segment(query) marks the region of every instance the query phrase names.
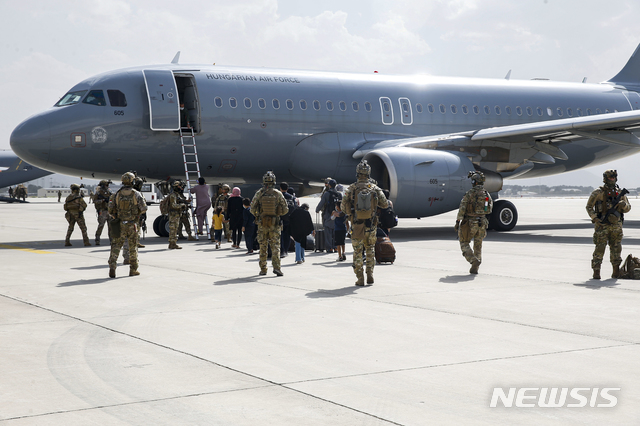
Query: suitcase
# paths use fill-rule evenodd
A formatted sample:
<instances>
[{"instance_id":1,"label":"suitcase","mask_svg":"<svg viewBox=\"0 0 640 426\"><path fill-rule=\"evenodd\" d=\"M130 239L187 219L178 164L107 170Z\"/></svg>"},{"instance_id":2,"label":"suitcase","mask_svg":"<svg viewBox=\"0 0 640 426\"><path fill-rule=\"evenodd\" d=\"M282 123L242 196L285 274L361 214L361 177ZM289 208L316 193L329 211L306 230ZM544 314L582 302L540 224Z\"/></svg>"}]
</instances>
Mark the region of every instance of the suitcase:
<instances>
[{"instance_id":1,"label":"suitcase","mask_svg":"<svg viewBox=\"0 0 640 426\"><path fill-rule=\"evenodd\" d=\"M394 247L390 239L386 237L378 237L375 246L375 255L376 263L393 263L396 258L396 252Z\"/></svg>"},{"instance_id":2,"label":"suitcase","mask_svg":"<svg viewBox=\"0 0 640 426\"><path fill-rule=\"evenodd\" d=\"M319 214L316 215L315 234L315 243L314 252L322 252L326 250L325 243L325 231L321 220Z\"/></svg>"},{"instance_id":3,"label":"suitcase","mask_svg":"<svg viewBox=\"0 0 640 426\"><path fill-rule=\"evenodd\" d=\"M308 235L306 241L306 246L305 250L308 251L314 251L315 249L315 243L314 238L312 235Z\"/></svg>"}]
</instances>

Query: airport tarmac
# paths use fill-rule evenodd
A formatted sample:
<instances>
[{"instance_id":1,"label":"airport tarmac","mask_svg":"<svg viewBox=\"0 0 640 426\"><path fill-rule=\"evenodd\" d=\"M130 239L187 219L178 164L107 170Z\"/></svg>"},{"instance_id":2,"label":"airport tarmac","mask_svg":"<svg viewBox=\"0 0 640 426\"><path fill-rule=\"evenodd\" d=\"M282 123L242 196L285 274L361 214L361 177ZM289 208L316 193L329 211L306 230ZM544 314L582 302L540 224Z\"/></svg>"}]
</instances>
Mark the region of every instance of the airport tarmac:
<instances>
[{"instance_id":1,"label":"airport tarmac","mask_svg":"<svg viewBox=\"0 0 640 426\"><path fill-rule=\"evenodd\" d=\"M390 233L398 254L394 265L377 265L374 286L358 288L349 262L336 262L337 255L306 252L306 264L296 265L292 254L283 260L284 277L258 276L258 258L230 248L228 242L218 251L210 243L178 241L183 250L167 250L167 239L148 234L140 251L140 277L128 277L128 267L119 266L116 279L107 278L109 246L83 247L79 229L72 235L72 248L63 245L67 225L61 204L52 199L31 199L29 204L0 204L0 343L0 425L452 425L638 425L640 419L640 281L608 279L612 271L606 251L602 281L591 280L592 227L584 208L587 199L527 199L514 199L520 218L515 231L503 233L490 232L485 240L480 275L472 276L453 233L455 212L431 218L405 219ZM622 254L640 255L640 200L631 199L632 209L626 220ZM569 393L561 407L543 407L554 387ZM491 403L495 388L515 394L513 407L504 407L506 398ZM91 204L87 216L90 237L97 227ZM158 214L158 206L150 207L150 221ZM548 393L540 404L541 389Z\"/></svg>"}]
</instances>

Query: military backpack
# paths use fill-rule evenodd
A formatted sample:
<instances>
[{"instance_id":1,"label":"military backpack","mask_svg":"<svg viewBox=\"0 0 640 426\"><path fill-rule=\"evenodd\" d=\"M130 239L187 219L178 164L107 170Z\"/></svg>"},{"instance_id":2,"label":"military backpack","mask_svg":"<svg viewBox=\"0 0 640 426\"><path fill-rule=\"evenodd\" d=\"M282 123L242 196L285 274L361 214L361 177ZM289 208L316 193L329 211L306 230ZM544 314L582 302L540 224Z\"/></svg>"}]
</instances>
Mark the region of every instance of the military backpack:
<instances>
[{"instance_id":1,"label":"military backpack","mask_svg":"<svg viewBox=\"0 0 640 426\"><path fill-rule=\"evenodd\" d=\"M277 212L278 198L276 193L273 188L268 188L262 195L260 199L261 211L261 216L266 216L273 217L278 216Z\"/></svg>"},{"instance_id":2,"label":"military backpack","mask_svg":"<svg viewBox=\"0 0 640 426\"><path fill-rule=\"evenodd\" d=\"M165 215L169 214L170 198L169 194L161 200L159 206L161 215Z\"/></svg>"},{"instance_id":3,"label":"military backpack","mask_svg":"<svg viewBox=\"0 0 640 426\"><path fill-rule=\"evenodd\" d=\"M478 215L482 215L491 214L492 210L492 201L489 194L486 190L482 190L477 192L471 200L472 208L467 212Z\"/></svg>"},{"instance_id":4,"label":"military backpack","mask_svg":"<svg viewBox=\"0 0 640 426\"><path fill-rule=\"evenodd\" d=\"M364 184L357 184L353 196L353 200L352 204L354 212L354 216L355 220L368 220L373 217L377 206L377 202L375 190L369 182Z\"/></svg>"},{"instance_id":5,"label":"military backpack","mask_svg":"<svg viewBox=\"0 0 640 426\"><path fill-rule=\"evenodd\" d=\"M123 188L117 193L115 202L118 210L118 217L120 220L127 221L136 220L138 216L139 212L138 203L134 190L130 188Z\"/></svg>"}]
</instances>

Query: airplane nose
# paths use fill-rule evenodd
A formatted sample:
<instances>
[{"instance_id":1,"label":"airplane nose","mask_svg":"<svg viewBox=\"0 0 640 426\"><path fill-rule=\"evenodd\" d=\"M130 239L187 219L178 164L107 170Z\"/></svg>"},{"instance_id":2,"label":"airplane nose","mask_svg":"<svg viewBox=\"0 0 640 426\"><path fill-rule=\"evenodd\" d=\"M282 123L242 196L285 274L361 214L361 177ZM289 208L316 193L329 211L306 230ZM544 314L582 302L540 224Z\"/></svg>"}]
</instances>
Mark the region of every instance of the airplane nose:
<instances>
[{"instance_id":1,"label":"airplane nose","mask_svg":"<svg viewBox=\"0 0 640 426\"><path fill-rule=\"evenodd\" d=\"M33 165L41 168L45 168L49 160L50 150L50 140L51 134L49 122L42 116L34 116L24 121L15 128L10 137L10 144L11 148L20 158Z\"/></svg>"}]
</instances>

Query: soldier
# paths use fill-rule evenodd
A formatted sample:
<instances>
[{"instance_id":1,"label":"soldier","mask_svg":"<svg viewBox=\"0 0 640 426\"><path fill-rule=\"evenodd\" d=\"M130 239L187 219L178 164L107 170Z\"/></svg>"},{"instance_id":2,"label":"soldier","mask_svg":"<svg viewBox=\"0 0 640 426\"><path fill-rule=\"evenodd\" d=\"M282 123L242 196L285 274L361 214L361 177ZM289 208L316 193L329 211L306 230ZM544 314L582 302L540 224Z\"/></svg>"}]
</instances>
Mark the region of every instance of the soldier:
<instances>
[{"instance_id":1,"label":"soldier","mask_svg":"<svg viewBox=\"0 0 640 426\"><path fill-rule=\"evenodd\" d=\"M170 197L169 204L169 226L170 232L168 249L180 249L183 248L177 245L178 233L178 229L183 216L187 210L187 201L183 194L184 185L181 181L177 180L173 182L173 190L169 196ZM188 227L189 232L190 234L190 227Z\"/></svg>"},{"instance_id":2,"label":"soldier","mask_svg":"<svg viewBox=\"0 0 640 426\"><path fill-rule=\"evenodd\" d=\"M138 270L137 241L137 231L140 215L146 212L147 206L144 198L141 193L132 188L135 177L133 173L128 172L122 175L122 181L123 187L110 197L108 210L111 218L118 220L118 226L112 226L112 241L110 255L108 262L109 266L109 278L115 278L116 265L120 250L125 241L129 241L130 253L130 269L129 276L135 276L140 274Z\"/></svg>"},{"instance_id":3,"label":"soldier","mask_svg":"<svg viewBox=\"0 0 640 426\"><path fill-rule=\"evenodd\" d=\"M621 258L624 214L630 211L631 207L626 196L626 189L621 190L617 184L617 170L608 170L603 173L604 185L594 190L590 196L586 206L586 210L595 226L593 241L596 246L592 258L593 279L601 279L600 271L607 243L610 248L610 258L613 268L612 278L619 278Z\"/></svg>"},{"instance_id":4,"label":"soldier","mask_svg":"<svg viewBox=\"0 0 640 426\"><path fill-rule=\"evenodd\" d=\"M70 237L74 229L75 223L77 223L82 233L84 244L86 246L91 246L87 233L86 225L83 214L87 207L87 205L80 192L80 186L76 184L70 185L71 193L66 199L63 207L66 212L65 217L69 224L64 246L71 246Z\"/></svg>"},{"instance_id":5,"label":"soldier","mask_svg":"<svg viewBox=\"0 0 640 426\"><path fill-rule=\"evenodd\" d=\"M486 216L492 212L493 202L490 195L484 188L485 177L483 173L475 171L469 171L468 176L472 181L473 187L466 193L461 201L456 221L455 227L459 240L463 256L472 265L469 272L476 275L482 260L482 244L483 240L486 236L486 230L488 226L488 220ZM473 238L474 246L472 251L470 243Z\"/></svg>"},{"instance_id":6,"label":"soldier","mask_svg":"<svg viewBox=\"0 0 640 426\"><path fill-rule=\"evenodd\" d=\"M228 221L229 217L227 215L227 208L229 197L230 186L228 184L224 184L221 186L222 192L216 199L213 208L214 212L217 207L221 207L223 214ZM229 226L229 222L223 223L224 234L227 242L232 242L230 230Z\"/></svg>"},{"instance_id":7,"label":"soldier","mask_svg":"<svg viewBox=\"0 0 640 426\"><path fill-rule=\"evenodd\" d=\"M366 253L366 264L367 284L374 284L373 272L375 263L374 250L376 241L377 219L377 208L388 208L388 201L382 191L370 178L371 169L366 160L362 160L357 166L356 171L357 181L349 186L342 200L341 209L347 216L351 224L351 238L353 249L353 268L357 278L355 286L364 286L363 265L363 253Z\"/></svg>"},{"instance_id":8,"label":"soldier","mask_svg":"<svg viewBox=\"0 0 640 426\"><path fill-rule=\"evenodd\" d=\"M146 211L141 214L138 220L136 237L137 241L137 247L140 248L146 247L140 243L141 235L143 227L146 229ZM130 255L129 244L128 240L125 240L122 249L124 262L122 264L126 265L130 264ZM135 171L131 173L133 173L135 177L132 186L136 191L141 192L142 186L144 182L143 178L138 177ZM145 202L146 205L146 199Z\"/></svg>"},{"instance_id":9,"label":"soldier","mask_svg":"<svg viewBox=\"0 0 640 426\"><path fill-rule=\"evenodd\" d=\"M58 202L62 201L61 200L62 193L61 190L58 190L57 194L58 198Z\"/></svg>"},{"instance_id":10,"label":"soldier","mask_svg":"<svg viewBox=\"0 0 640 426\"><path fill-rule=\"evenodd\" d=\"M108 206L109 208L109 200L112 194L109 188L110 180L101 180L94 196L94 204L97 215L98 227L95 236L95 244L100 246L100 238L106 222L109 230L110 230Z\"/></svg>"},{"instance_id":11,"label":"soldier","mask_svg":"<svg viewBox=\"0 0 640 426\"><path fill-rule=\"evenodd\" d=\"M263 188L259 189L254 196L250 206L250 211L255 217L255 222L258 228L257 238L260 249L259 257L260 275L266 275L267 271L267 267L268 247L271 246L273 273L279 276L284 276L281 270L280 247L280 236L281 232L280 217L288 212L287 204L284 197L280 191L275 188L276 178L272 171L268 171L263 177Z\"/></svg>"}]
</instances>

